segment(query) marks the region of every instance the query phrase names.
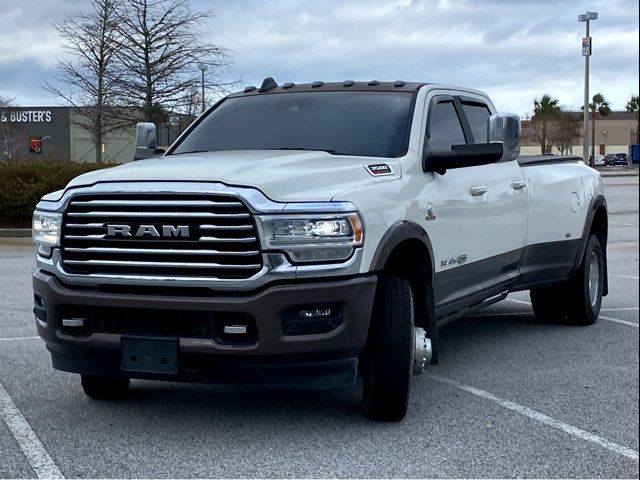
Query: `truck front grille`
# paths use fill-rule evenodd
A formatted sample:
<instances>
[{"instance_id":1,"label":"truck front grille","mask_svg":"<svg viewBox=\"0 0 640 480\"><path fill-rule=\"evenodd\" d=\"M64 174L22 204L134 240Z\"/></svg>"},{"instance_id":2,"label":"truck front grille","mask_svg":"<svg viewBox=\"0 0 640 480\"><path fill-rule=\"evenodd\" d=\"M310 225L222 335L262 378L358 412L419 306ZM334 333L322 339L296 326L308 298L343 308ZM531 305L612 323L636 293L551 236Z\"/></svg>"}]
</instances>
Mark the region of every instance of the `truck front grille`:
<instances>
[{"instance_id":1,"label":"truck front grille","mask_svg":"<svg viewBox=\"0 0 640 480\"><path fill-rule=\"evenodd\" d=\"M68 273L91 275L137 275L167 277L207 277L221 279L243 279L252 277L262 269L262 258L252 214L241 200L233 196L215 195L128 194L124 195L98 195L73 197L64 214L62 232L62 264Z\"/></svg>"}]
</instances>

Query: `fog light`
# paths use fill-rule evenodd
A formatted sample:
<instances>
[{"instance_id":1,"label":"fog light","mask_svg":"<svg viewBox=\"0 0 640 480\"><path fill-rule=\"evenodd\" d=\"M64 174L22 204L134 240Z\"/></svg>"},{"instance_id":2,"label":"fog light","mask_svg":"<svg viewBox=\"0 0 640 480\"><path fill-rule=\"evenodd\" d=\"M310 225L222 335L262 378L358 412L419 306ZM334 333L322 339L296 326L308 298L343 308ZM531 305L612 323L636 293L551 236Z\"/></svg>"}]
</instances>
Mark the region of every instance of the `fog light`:
<instances>
[{"instance_id":1,"label":"fog light","mask_svg":"<svg viewBox=\"0 0 640 480\"><path fill-rule=\"evenodd\" d=\"M286 310L282 316L282 327L284 335L289 336L320 334L329 332L337 328L342 322L343 318L342 309L337 306L326 306L312 307L308 306L304 308L294 307Z\"/></svg>"},{"instance_id":2,"label":"fog light","mask_svg":"<svg viewBox=\"0 0 640 480\"><path fill-rule=\"evenodd\" d=\"M299 318L309 318L330 317L332 312L330 308L321 308L323 309L302 310L298 313Z\"/></svg>"}]
</instances>

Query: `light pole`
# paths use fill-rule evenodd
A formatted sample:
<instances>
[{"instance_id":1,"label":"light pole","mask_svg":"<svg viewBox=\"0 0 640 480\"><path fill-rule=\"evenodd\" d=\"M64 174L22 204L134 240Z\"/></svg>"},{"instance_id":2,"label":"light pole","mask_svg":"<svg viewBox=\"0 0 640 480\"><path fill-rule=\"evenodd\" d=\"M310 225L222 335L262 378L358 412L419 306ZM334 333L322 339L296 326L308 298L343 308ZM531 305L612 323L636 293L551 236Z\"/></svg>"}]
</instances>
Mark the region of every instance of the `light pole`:
<instances>
[{"instance_id":1,"label":"light pole","mask_svg":"<svg viewBox=\"0 0 640 480\"><path fill-rule=\"evenodd\" d=\"M202 94L201 101L201 112L204 112L205 108L205 72L207 69L207 65L204 63L200 63L199 62L198 67L201 71L201 96Z\"/></svg>"},{"instance_id":2,"label":"light pole","mask_svg":"<svg viewBox=\"0 0 640 480\"><path fill-rule=\"evenodd\" d=\"M584 106L583 129L583 159L584 163L593 166L589 159L589 143L588 139L589 129L589 58L592 52L592 44L589 29L591 20L595 20L599 17L597 12L591 12L587 11L586 14L578 15L579 22L586 22L586 34L582 41L582 54L585 58L584 92ZM592 152L592 156L596 153Z\"/></svg>"}]
</instances>

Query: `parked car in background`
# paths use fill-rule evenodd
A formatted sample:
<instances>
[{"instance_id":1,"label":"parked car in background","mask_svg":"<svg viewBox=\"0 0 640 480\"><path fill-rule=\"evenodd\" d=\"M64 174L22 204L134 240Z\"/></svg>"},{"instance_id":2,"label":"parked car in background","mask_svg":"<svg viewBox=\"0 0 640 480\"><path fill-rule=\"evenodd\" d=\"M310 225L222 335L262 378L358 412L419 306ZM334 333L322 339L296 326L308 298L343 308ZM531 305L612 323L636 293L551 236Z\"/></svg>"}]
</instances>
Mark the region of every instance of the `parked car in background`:
<instances>
[{"instance_id":1,"label":"parked car in background","mask_svg":"<svg viewBox=\"0 0 640 480\"><path fill-rule=\"evenodd\" d=\"M625 165L625 167L628 163L628 155L625 153L616 153L614 154L610 154L606 156L606 164L610 166L621 165Z\"/></svg>"},{"instance_id":2,"label":"parked car in background","mask_svg":"<svg viewBox=\"0 0 640 480\"><path fill-rule=\"evenodd\" d=\"M596 154L594 158L593 165L596 166L605 166L606 164L605 157L604 155Z\"/></svg>"}]
</instances>

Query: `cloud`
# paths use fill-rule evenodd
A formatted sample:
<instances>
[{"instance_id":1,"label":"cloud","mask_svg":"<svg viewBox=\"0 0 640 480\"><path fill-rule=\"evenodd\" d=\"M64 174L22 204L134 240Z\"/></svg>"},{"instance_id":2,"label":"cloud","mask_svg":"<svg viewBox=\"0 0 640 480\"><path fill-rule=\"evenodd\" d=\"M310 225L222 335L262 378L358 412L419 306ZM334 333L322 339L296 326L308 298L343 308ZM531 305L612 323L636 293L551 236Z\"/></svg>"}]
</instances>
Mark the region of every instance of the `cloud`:
<instances>
[{"instance_id":1,"label":"cloud","mask_svg":"<svg viewBox=\"0 0 640 480\"><path fill-rule=\"evenodd\" d=\"M583 59L580 54L580 40L585 28L576 17L586 9L582 1L453 0L445 1L428 0L358 1L324 0L318 3L300 0L259 1L191 0L195 10L213 9L218 15L206 25L211 41L232 50L234 68L223 74L226 80L242 79L248 84L259 84L264 76L274 76L278 82L307 82L315 80L390 80L401 79L464 85L489 92L500 110L523 114L531 111L533 98L548 93L559 98L563 105L578 107L582 103ZM82 6L83 2L55 0L44 2L28 1L19 3L24 10L42 8L35 17L24 15L25 21L16 21L16 14L6 17L14 8L0 8L0 22L6 26L2 36L10 38L11 52L3 46L0 56L0 94L13 91L17 102L25 104L47 97L35 84L34 73L26 64L41 65L35 71L41 80L50 80L55 57L64 54L52 33L49 23ZM638 91L638 3L632 0L593 1L591 9L599 12L600 18L591 24L594 43L591 82L593 93L600 91L620 110L630 95ZM21 69L9 82L3 74L9 67ZM0 0L0 4L15 5L12 0Z\"/></svg>"}]
</instances>

